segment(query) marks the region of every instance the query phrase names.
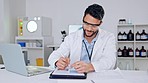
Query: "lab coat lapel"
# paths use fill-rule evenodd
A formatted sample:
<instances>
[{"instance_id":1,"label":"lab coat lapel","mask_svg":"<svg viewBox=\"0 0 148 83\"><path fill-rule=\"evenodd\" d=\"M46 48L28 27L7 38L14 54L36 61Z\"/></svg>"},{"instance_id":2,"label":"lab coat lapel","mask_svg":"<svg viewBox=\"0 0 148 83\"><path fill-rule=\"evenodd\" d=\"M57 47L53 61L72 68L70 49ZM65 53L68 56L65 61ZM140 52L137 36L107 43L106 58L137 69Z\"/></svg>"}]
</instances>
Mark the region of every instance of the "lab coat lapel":
<instances>
[{"instance_id":1,"label":"lab coat lapel","mask_svg":"<svg viewBox=\"0 0 148 83\"><path fill-rule=\"evenodd\" d=\"M99 29L99 34L96 42L94 46L93 52L91 58L92 61L95 55L96 57L97 48L98 50L101 46L103 42L102 40L103 32L102 33L101 29ZM98 55L97 54L97 56L98 56Z\"/></svg>"},{"instance_id":2,"label":"lab coat lapel","mask_svg":"<svg viewBox=\"0 0 148 83\"><path fill-rule=\"evenodd\" d=\"M81 52L82 42L82 31L79 31L78 33L77 40L73 45L74 48L72 48L73 54L74 55L69 58L72 58L70 63L72 64L73 63L77 61L80 61Z\"/></svg>"}]
</instances>

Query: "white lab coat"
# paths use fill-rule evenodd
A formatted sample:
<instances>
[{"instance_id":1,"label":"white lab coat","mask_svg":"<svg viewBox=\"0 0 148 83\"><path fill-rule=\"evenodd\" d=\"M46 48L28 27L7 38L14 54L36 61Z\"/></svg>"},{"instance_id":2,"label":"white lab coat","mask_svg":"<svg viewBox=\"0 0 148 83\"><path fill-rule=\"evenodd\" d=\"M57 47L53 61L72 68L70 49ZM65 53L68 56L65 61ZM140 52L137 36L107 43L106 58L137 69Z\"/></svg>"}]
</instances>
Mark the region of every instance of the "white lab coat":
<instances>
[{"instance_id":1,"label":"white lab coat","mask_svg":"<svg viewBox=\"0 0 148 83\"><path fill-rule=\"evenodd\" d=\"M92 52L91 62L96 72L100 71L101 70L106 70L113 69L115 67L116 61L116 43L115 43L116 41L114 35L112 33L105 31L101 29L100 28L98 34L99 32L98 38L94 46L93 53ZM81 52L82 44L82 38L83 30L78 30L80 31L77 31L73 33L72 33L66 37L64 41L56 51L53 51L49 57L48 61L51 67L55 67L55 63L61 56L62 55L66 56L70 55L70 64L71 64L77 61L80 61Z\"/></svg>"}]
</instances>

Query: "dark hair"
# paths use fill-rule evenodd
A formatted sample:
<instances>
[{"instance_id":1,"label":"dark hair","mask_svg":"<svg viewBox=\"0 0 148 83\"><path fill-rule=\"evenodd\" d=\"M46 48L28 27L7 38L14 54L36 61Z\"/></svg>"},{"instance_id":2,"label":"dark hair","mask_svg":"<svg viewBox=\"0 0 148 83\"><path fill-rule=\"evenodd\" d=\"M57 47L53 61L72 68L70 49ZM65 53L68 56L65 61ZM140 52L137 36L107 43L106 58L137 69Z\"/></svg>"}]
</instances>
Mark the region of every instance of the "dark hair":
<instances>
[{"instance_id":1,"label":"dark hair","mask_svg":"<svg viewBox=\"0 0 148 83\"><path fill-rule=\"evenodd\" d=\"M97 4L92 4L94 5L87 6L89 7L85 10L83 19L84 21L84 17L88 14L89 14L93 17L99 20L102 20L104 16L104 11L103 7Z\"/></svg>"}]
</instances>

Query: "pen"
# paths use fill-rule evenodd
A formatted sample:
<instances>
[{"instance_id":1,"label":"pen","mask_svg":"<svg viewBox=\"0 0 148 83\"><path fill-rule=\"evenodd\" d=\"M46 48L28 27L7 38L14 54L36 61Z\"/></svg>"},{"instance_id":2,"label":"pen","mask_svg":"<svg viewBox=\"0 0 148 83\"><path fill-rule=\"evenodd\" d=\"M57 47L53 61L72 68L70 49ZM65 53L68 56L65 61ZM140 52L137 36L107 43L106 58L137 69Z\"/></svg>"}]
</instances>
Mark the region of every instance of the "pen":
<instances>
[{"instance_id":1,"label":"pen","mask_svg":"<svg viewBox=\"0 0 148 83\"><path fill-rule=\"evenodd\" d=\"M69 63L67 67L66 68L66 69L69 73L71 69L70 64L70 60L69 62ZM70 54L66 57L69 58L70 59ZM65 57L62 53L61 52L62 57Z\"/></svg>"},{"instance_id":2,"label":"pen","mask_svg":"<svg viewBox=\"0 0 148 83\"><path fill-rule=\"evenodd\" d=\"M71 68L69 63L66 69L66 70L70 72L70 70ZM60 51L61 56L65 58L65 57ZM66 57L70 59L70 54Z\"/></svg>"},{"instance_id":3,"label":"pen","mask_svg":"<svg viewBox=\"0 0 148 83\"><path fill-rule=\"evenodd\" d=\"M91 81L92 83L96 83L92 80Z\"/></svg>"},{"instance_id":4,"label":"pen","mask_svg":"<svg viewBox=\"0 0 148 83\"><path fill-rule=\"evenodd\" d=\"M1 67L0 69L5 69L5 67Z\"/></svg>"},{"instance_id":5,"label":"pen","mask_svg":"<svg viewBox=\"0 0 148 83\"><path fill-rule=\"evenodd\" d=\"M66 57L65 56L60 52L60 55L62 55L62 57ZM70 53L67 57L70 58Z\"/></svg>"},{"instance_id":6,"label":"pen","mask_svg":"<svg viewBox=\"0 0 148 83\"><path fill-rule=\"evenodd\" d=\"M70 60L69 62L68 67L68 72L70 72L71 68L70 64ZM70 59L70 55L69 53L68 58Z\"/></svg>"}]
</instances>

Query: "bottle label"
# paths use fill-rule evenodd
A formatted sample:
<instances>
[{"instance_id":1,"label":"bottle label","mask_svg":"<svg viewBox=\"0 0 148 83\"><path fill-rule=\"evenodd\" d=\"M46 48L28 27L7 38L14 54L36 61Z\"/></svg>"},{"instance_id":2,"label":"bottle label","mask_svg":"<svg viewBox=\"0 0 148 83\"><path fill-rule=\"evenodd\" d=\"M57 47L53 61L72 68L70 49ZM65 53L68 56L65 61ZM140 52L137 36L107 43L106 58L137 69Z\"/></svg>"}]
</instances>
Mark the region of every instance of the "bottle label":
<instances>
[{"instance_id":1,"label":"bottle label","mask_svg":"<svg viewBox=\"0 0 148 83\"><path fill-rule=\"evenodd\" d=\"M122 54L122 52L118 52L118 56L121 56Z\"/></svg>"},{"instance_id":2,"label":"bottle label","mask_svg":"<svg viewBox=\"0 0 148 83\"><path fill-rule=\"evenodd\" d=\"M139 56L139 52L136 52L136 56Z\"/></svg>"},{"instance_id":3,"label":"bottle label","mask_svg":"<svg viewBox=\"0 0 148 83\"><path fill-rule=\"evenodd\" d=\"M120 35L119 34L118 39L122 39L122 36Z\"/></svg>"},{"instance_id":4,"label":"bottle label","mask_svg":"<svg viewBox=\"0 0 148 83\"><path fill-rule=\"evenodd\" d=\"M127 35L123 35L123 39L127 39Z\"/></svg>"},{"instance_id":5,"label":"bottle label","mask_svg":"<svg viewBox=\"0 0 148 83\"><path fill-rule=\"evenodd\" d=\"M129 52L129 56L133 56L133 52Z\"/></svg>"},{"instance_id":6,"label":"bottle label","mask_svg":"<svg viewBox=\"0 0 148 83\"><path fill-rule=\"evenodd\" d=\"M140 39L140 35L138 35L137 34L136 39Z\"/></svg>"},{"instance_id":7,"label":"bottle label","mask_svg":"<svg viewBox=\"0 0 148 83\"><path fill-rule=\"evenodd\" d=\"M141 56L146 56L146 52L141 52Z\"/></svg>"},{"instance_id":8,"label":"bottle label","mask_svg":"<svg viewBox=\"0 0 148 83\"><path fill-rule=\"evenodd\" d=\"M145 35L141 35L141 39L147 39L147 36Z\"/></svg>"}]
</instances>

